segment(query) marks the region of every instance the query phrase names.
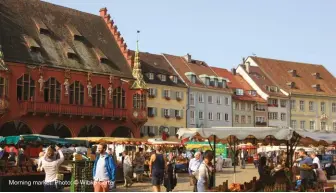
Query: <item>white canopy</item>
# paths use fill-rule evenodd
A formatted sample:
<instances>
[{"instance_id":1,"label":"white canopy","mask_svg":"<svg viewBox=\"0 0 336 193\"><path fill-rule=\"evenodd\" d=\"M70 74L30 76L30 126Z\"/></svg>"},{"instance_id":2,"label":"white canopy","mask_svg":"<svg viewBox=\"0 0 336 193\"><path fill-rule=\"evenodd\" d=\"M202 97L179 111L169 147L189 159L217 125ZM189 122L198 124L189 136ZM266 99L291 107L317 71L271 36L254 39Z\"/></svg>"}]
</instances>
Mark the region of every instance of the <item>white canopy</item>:
<instances>
[{"instance_id":1,"label":"white canopy","mask_svg":"<svg viewBox=\"0 0 336 193\"><path fill-rule=\"evenodd\" d=\"M312 139L316 141L323 141L321 140L328 142L326 143L331 143L336 142L336 133L332 132L322 131L313 131L301 130L295 129L294 131L300 135L302 137L307 137Z\"/></svg>"},{"instance_id":2,"label":"white canopy","mask_svg":"<svg viewBox=\"0 0 336 193\"><path fill-rule=\"evenodd\" d=\"M211 128L180 128L177 133L179 136L179 138L191 138L198 134L204 138L207 138L215 134L218 138L222 139L226 139L230 136L235 136L240 140L246 139L247 137L251 135L258 139L264 139L268 136L272 136L279 140L289 140L292 136L292 130L288 129L268 127L215 127Z\"/></svg>"},{"instance_id":3,"label":"white canopy","mask_svg":"<svg viewBox=\"0 0 336 193\"><path fill-rule=\"evenodd\" d=\"M161 139L154 138L152 139L148 139L148 142L153 145L178 145L182 144L180 142L172 141L165 141Z\"/></svg>"}]
</instances>

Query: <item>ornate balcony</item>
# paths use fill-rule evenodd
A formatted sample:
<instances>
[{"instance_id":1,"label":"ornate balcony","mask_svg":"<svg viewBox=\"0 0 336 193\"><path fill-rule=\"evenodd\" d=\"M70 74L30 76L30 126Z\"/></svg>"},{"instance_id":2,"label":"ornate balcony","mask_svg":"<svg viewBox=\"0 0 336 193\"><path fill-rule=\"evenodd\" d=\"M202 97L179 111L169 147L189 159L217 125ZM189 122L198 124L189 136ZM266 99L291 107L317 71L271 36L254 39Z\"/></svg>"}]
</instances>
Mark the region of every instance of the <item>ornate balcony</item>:
<instances>
[{"instance_id":1,"label":"ornate balcony","mask_svg":"<svg viewBox=\"0 0 336 193\"><path fill-rule=\"evenodd\" d=\"M53 114L60 115L79 116L83 118L84 117L94 117L109 118L117 120L126 120L127 114L127 109L115 109L103 107L84 106L80 105L62 104L39 102L22 101L24 102L20 102L20 106L21 114L25 115L29 113L36 114L42 114L49 115Z\"/></svg>"}]
</instances>

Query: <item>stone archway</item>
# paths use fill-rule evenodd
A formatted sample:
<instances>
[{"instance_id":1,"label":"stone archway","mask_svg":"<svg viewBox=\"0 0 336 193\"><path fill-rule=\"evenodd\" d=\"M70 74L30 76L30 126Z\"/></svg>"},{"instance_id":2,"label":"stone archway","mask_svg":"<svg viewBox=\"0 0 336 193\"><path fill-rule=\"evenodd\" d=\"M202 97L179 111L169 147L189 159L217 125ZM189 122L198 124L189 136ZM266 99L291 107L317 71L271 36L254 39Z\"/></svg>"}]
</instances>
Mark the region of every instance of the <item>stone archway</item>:
<instances>
[{"instance_id":1,"label":"stone archway","mask_svg":"<svg viewBox=\"0 0 336 193\"><path fill-rule=\"evenodd\" d=\"M130 128L123 126L119 126L121 127L118 127L112 132L111 137L115 137L128 138L133 138L133 134Z\"/></svg>"},{"instance_id":2,"label":"stone archway","mask_svg":"<svg viewBox=\"0 0 336 193\"><path fill-rule=\"evenodd\" d=\"M81 128L79 133L78 136L79 137L105 137L105 134L102 128L96 125L90 124L91 125L87 125Z\"/></svg>"},{"instance_id":3,"label":"stone archway","mask_svg":"<svg viewBox=\"0 0 336 193\"><path fill-rule=\"evenodd\" d=\"M68 127L61 123L55 123L45 126L41 133L41 134L46 135L57 136L61 138L70 138L72 137L72 133L70 129Z\"/></svg>"},{"instance_id":4,"label":"stone archway","mask_svg":"<svg viewBox=\"0 0 336 193\"><path fill-rule=\"evenodd\" d=\"M32 129L26 124L20 121L11 121L3 124L0 129L0 136L14 136L26 134L33 134Z\"/></svg>"}]
</instances>

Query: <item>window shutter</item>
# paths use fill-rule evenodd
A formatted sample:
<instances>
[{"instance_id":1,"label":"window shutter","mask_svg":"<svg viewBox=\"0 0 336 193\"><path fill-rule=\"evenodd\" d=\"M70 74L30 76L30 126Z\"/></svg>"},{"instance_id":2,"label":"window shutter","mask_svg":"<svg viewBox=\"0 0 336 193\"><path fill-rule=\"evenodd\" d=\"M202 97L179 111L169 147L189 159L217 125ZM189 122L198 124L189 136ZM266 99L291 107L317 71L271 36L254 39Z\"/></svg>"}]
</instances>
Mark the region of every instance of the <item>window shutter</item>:
<instances>
[{"instance_id":1,"label":"window shutter","mask_svg":"<svg viewBox=\"0 0 336 193\"><path fill-rule=\"evenodd\" d=\"M160 134L159 133L159 127L158 126L154 126L154 131L152 132L156 135Z\"/></svg>"},{"instance_id":2,"label":"window shutter","mask_svg":"<svg viewBox=\"0 0 336 193\"><path fill-rule=\"evenodd\" d=\"M165 95L164 94L165 90L163 88L162 91L162 96L164 99Z\"/></svg>"},{"instance_id":3,"label":"window shutter","mask_svg":"<svg viewBox=\"0 0 336 193\"><path fill-rule=\"evenodd\" d=\"M157 94L157 88L153 88L153 95L156 96Z\"/></svg>"},{"instance_id":4,"label":"window shutter","mask_svg":"<svg viewBox=\"0 0 336 193\"><path fill-rule=\"evenodd\" d=\"M153 115L156 116L157 114L157 108L153 108Z\"/></svg>"},{"instance_id":5,"label":"window shutter","mask_svg":"<svg viewBox=\"0 0 336 193\"><path fill-rule=\"evenodd\" d=\"M183 110L180 110L181 116L182 119L183 117Z\"/></svg>"},{"instance_id":6,"label":"window shutter","mask_svg":"<svg viewBox=\"0 0 336 193\"><path fill-rule=\"evenodd\" d=\"M168 90L168 97L171 98L172 96L171 97L172 93L171 95L172 91Z\"/></svg>"},{"instance_id":7,"label":"window shutter","mask_svg":"<svg viewBox=\"0 0 336 193\"><path fill-rule=\"evenodd\" d=\"M164 117L164 107L163 109L162 107L161 112L162 117Z\"/></svg>"},{"instance_id":8,"label":"window shutter","mask_svg":"<svg viewBox=\"0 0 336 193\"><path fill-rule=\"evenodd\" d=\"M169 116L171 117L175 117L175 110L174 109L170 109L170 113Z\"/></svg>"}]
</instances>

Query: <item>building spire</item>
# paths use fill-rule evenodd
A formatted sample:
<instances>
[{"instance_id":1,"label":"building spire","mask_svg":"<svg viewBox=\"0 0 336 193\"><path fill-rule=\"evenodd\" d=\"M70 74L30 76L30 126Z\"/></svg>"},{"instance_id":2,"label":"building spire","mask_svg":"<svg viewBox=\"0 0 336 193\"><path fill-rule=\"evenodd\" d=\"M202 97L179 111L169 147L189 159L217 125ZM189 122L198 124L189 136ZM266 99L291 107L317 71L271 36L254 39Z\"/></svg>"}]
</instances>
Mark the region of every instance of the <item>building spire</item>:
<instances>
[{"instance_id":1,"label":"building spire","mask_svg":"<svg viewBox=\"0 0 336 193\"><path fill-rule=\"evenodd\" d=\"M144 89L146 88L146 84L143 79L143 74L142 74L140 58L139 53L139 35L140 31L138 29L137 34L136 48L135 53L134 62L132 74L135 79L136 79L133 84L131 88L134 89Z\"/></svg>"}]
</instances>

